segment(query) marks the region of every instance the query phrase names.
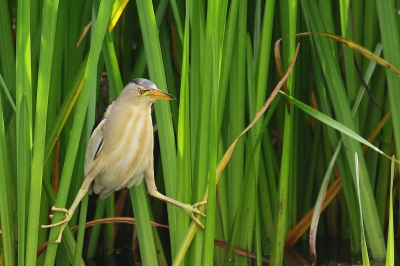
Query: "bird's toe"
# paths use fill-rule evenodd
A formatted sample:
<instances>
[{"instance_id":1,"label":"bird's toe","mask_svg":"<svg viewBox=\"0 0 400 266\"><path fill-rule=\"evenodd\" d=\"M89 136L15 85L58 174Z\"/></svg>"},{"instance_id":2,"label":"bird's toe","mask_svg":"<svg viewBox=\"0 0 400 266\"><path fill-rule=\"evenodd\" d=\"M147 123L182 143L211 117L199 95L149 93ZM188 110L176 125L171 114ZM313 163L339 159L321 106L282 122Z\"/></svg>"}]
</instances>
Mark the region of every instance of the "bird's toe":
<instances>
[{"instance_id":1,"label":"bird's toe","mask_svg":"<svg viewBox=\"0 0 400 266\"><path fill-rule=\"evenodd\" d=\"M201 223L199 219L197 219L193 214L191 217L194 222L200 227L203 229L204 229L204 225Z\"/></svg>"},{"instance_id":2,"label":"bird's toe","mask_svg":"<svg viewBox=\"0 0 400 266\"><path fill-rule=\"evenodd\" d=\"M197 203L196 203L192 205L195 209L196 208L199 206L206 205L207 203L207 201L202 201Z\"/></svg>"},{"instance_id":3,"label":"bird's toe","mask_svg":"<svg viewBox=\"0 0 400 266\"><path fill-rule=\"evenodd\" d=\"M206 215L196 208L194 208L193 211L194 214L197 214L203 216L201 217L206 217Z\"/></svg>"}]
</instances>

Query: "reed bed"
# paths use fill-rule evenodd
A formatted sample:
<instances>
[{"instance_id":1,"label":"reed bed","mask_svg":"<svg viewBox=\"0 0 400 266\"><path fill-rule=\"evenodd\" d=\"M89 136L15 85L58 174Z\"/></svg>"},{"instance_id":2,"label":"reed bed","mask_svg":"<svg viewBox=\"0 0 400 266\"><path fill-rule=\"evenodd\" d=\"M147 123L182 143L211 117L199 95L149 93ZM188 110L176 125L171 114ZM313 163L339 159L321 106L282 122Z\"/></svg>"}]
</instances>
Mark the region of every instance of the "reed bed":
<instances>
[{"instance_id":1,"label":"reed bed","mask_svg":"<svg viewBox=\"0 0 400 266\"><path fill-rule=\"evenodd\" d=\"M400 57L398 5L390 1L297 1L225 0L207 1L159 0L129 1L125 0L63 1L0 0L0 259L0 265L83 265L86 260L98 256L98 249L109 255L115 253L115 236L124 203L133 209L141 262L146 265L282 265L285 261L285 246L290 246L300 239L310 241L310 255L303 260L316 263L315 245L326 236L338 236L351 241L347 249L361 256L365 242L369 249L363 261L386 258L391 264L395 254L393 218L398 219L396 189L398 176L397 161L390 159L400 147L400 94ZM154 104L155 152L155 175L159 190L182 202L194 203L207 198L205 230L199 229L183 211L148 198L144 184L129 189L131 202L126 190L93 205L85 198L64 233L61 245L46 243L56 238L59 228L44 230L38 225L49 224L50 206L69 207L82 183L85 151L95 119L104 111L105 103L117 97L125 84L137 77L149 78L161 89L173 94L178 100L173 102L159 101ZM94 212L93 219L98 223L84 239L88 208ZM168 229L152 227L150 221L168 225ZM101 224L102 218L113 218L114 224ZM60 221L63 214L56 213L53 220ZM69 228L79 224L77 235ZM388 242L384 234L389 230Z\"/></svg>"}]
</instances>

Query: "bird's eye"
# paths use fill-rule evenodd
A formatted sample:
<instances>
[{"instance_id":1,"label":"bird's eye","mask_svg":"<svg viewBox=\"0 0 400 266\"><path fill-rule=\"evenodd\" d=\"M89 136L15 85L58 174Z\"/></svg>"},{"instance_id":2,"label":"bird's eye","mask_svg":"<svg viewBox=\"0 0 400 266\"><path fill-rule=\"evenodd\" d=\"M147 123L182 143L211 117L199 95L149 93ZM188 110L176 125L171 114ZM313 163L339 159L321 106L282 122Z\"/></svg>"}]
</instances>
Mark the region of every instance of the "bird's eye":
<instances>
[{"instance_id":1,"label":"bird's eye","mask_svg":"<svg viewBox=\"0 0 400 266\"><path fill-rule=\"evenodd\" d=\"M140 95L141 93L141 95L146 91L142 88L139 88L138 91Z\"/></svg>"}]
</instances>

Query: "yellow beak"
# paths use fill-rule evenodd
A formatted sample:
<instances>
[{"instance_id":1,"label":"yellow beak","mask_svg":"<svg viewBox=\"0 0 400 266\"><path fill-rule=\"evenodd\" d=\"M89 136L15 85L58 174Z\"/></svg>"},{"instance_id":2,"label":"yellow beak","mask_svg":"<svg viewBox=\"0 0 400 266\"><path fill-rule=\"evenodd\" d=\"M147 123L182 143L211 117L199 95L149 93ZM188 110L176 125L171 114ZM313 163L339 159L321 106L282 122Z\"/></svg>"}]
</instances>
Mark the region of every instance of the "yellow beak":
<instances>
[{"instance_id":1,"label":"yellow beak","mask_svg":"<svg viewBox=\"0 0 400 266\"><path fill-rule=\"evenodd\" d=\"M154 99L174 100L176 100L176 98L168 93L157 89L152 89L154 90L150 90L144 93L143 95Z\"/></svg>"}]
</instances>

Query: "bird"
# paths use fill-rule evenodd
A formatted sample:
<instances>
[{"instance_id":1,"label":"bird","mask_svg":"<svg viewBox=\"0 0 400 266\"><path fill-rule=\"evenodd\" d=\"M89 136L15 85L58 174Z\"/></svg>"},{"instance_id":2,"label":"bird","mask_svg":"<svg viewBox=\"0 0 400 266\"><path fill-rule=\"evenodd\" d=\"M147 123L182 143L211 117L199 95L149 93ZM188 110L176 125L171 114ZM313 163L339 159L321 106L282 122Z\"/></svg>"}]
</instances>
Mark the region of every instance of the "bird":
<instances>
[{"instance_id":1,"label":"bird","mask_svg":"<svg viewBox=\"0 0 400 266\"><path fill-rule=\"evenodd\" d=\"M153 127L151 115L151 109L152 103L159 99L170 100L177 100L173 96L159 89L152 81L142 78L137 78L128 83L117 98L110 103L97 126L93 130L86 149L84 169L85 179L70 209L51 207L52 212L63 212L64 216L62 221L48 225L42 225L43 228L61 227L58 237L53 243L60 243L63 231L73 215L77 207L85 195L94 193L99 195L101 199L107 198L112 192L140 184L144 179L148 190L148 194L158 199L172 204L184 210L199 227L205 228L195 215L205 216L205 214L198 210L199 206L207 204L207 201L201 201L192 205L183 203L168 197L157 191L154 175L153 148L154 144Z\"/></svg>"}]
</instances>

